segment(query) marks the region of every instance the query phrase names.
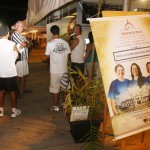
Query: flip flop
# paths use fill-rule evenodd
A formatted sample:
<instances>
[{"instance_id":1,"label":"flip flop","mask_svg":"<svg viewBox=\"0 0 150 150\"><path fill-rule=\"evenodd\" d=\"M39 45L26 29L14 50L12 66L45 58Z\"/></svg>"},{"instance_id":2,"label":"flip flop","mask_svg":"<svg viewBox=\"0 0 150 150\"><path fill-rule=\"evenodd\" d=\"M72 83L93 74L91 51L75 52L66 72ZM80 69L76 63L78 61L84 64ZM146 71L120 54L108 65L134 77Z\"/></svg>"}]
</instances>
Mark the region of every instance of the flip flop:
<instances>
[{"instance_id":1,"label":"flip flop","mask_svg":"<svg viewBox=\"0 0 150 150\"><path fill-rule=\"evenodd\" d=\"M32 90L28 89L24 91L21 92L24 93L32 93Z\"/></svg>"}]
</instances>

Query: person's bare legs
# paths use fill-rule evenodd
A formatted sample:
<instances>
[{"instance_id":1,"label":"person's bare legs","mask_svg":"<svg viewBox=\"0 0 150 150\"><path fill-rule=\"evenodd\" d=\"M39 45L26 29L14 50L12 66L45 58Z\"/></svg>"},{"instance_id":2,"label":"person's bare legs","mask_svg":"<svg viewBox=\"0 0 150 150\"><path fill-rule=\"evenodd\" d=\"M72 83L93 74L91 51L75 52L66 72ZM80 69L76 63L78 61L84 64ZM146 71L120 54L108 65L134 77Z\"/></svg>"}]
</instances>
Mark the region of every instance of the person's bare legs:
<instances>
[{"instance_id":1,"label":"person's bare legs","mask_svg":"<svg viewBox=\"0 0 150 150\"><path fill-rule=\"evenodd\" d=\"M3 106L4 102L4 91L0 91L0 116L1 118L4 114Z\"/></svg>"},{"instance_id":2,"label":"person's bare legs","mask_svg":"<svg viewBox=\"0 0 150 150\"><path fill-rule=\"evenodd\" d=\"M89 76L89 69L86 69L87 76L89 79L90 74Z\"/></svg>"},{"instance_id":3,"label":"person's bare legs","mask_svg":"<svg viewBox=\"0 0 150 150\"><path fill-rule=\"evenodd\" d=\"M22 95L22 92L23 88L22 81L22 77L19 77L17 78L18 82L18 86L19 90L18 93L19 91L18 95L21 99Z\"/></svg>"},{"instance_id":4,"label":"person's bare legs","mask_svg":"<svg viewBox=\"0 0 150 150\"><path fill-rule=\"evenodd\" d=\"M12 108L17 108L17 98L16 91L11 91L10 94L10 96Z\"/></svg>"},{"instance_id":5,"label":"person's bare legs","mask_svg":"<svg viewBox=\"0 0 150 150\"><path fill-rule=\"evenodd\" d=\"M58 103L59 93L53 93L53 100L54 106L58 106Z\"/></svg>"},{"instance_id":6,"label":"person's bare legs","mask_svg":"<svg viewBox=\"0 0 150 150\"><path fill-rule=\"evenodd\" d=\"M20 77L17 77L17 81L19 90L18 92L20 93L17 94L21 94L21 81Z\"/></svg>"},{"instance_id":7,"label":"person's bare legs","mask_svg":"<svg viewBox=\"0 0 150 150\"><path fill-rule=\"evenodd\" d=\"M24 83L24 88L22 89L27 90L26 80L26 76L23 77Z\"/></svg>"},{"instance_id":8,"label":"person's bare legs","mask_svg":"<svg viewBox=\"0 0 150 150\"><path fill-rule=\"evenodd\" d=\"M4 101L4 91L0 91L0 107L3 107Z\"/></svg>"},{"instance_id":9,"label":"person's bare legs","mask_svg":"<svg viewBox=\"0 0 150 150\"><path fill-rule=\"evenodd\" d=\"M57 111L59 111L58 102L59 97L59 93L52 93L53 97L53 106L48 110L53 111L59 112Z\"/></svg>"},{"instance_id":10,"label":"person's bare legs","mask_svg":"<svg viewBox=\"0 0 150 150\"><path fill-rule=\"evenodd\" d=\"M21 87L21 93L32 93L32 90L31 90L27 88L26 76L25 74L22 78L21 76L21 85L22 89Z\"/></svg>"},{"instance_id":11,"label":"person's bare legs","mask_svg":"<svg viewBox=\"0 0 150 150\"><path fill-rule=\"evenodd\" d=\"M67 91L62 91L63 100L63 104L65 102L66 98L66 97L68 93Z\"/></svg>"},{"instance_id":12,"label":"person's bare legs","mask_svg":"<svg viewBox=\"0 0 150 150\"><path fill-rule=\"evenodd\" d=\"M11 118L12 117L14 118L21 114L21 110L17 109L17 96L16 91L10 91L10 96L12 108Z\"/></svg>"},{"instance_id":13,"label":"person's bare legs","mask_svg":"<svg viewBox=\"0 0 150 150\"><path fill-rule=\"evenodd\" d=\"M26 88L26 77L24 76L19 78L21 79L21 89L22 91L20 92L28 90Z\"/></svg>"}]
</instances>

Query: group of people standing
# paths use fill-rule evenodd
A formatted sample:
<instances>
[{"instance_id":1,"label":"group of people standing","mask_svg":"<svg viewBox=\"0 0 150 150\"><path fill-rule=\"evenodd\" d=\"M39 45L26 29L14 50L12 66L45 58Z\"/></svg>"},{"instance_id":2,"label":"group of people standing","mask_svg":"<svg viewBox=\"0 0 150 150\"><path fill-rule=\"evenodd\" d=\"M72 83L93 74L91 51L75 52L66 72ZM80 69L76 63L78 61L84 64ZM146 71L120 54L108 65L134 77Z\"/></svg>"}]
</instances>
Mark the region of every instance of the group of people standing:
<instances>
[{"instance_id":1,"label":"group of people standing","mask_svg":"<svg viewBox=\"0 0 150 150\"><path fill-rule=\"evenodd\" d=\"M4 116L4 107L3 109L4 101L4 94L7 90L10 94L12 109L11 117L16 117L21 114L21 109L20 111L17 107L17 100L18 94L25 93L29 93L33 91L27 89L26 81L26 77L29 73L28 60L28 47L29 43L27 39L23 36L21 34L24 28L23 22L22 21L18 21L15 25L16 30L10 35L10 31L8 26L1 26L0 29L0 52L1 50L0 57L0 116Z\"/></svg>"},{"instance_id":2,"label":"group of people standing","mask_svg":"<svg viewBox=\"0 0 150 150\"><path fill-rule=\"evenodd\" d=\"M131 80L124 78L125 71L124 67L120 64L116 65L115 68L115 72L117 76L117 79L111 82L108 94L108 98L110 99L111 104L114 115L117 115L122 114L126 112L133 111L137 109L145 108L150 106L150 62L147 62L146 64L146 68L148 75L149 76L145 77L142 74L142 72L138 64L134 63L131 64L131 69L130 67L131 75ZM143 107L138 107L138 105L143 105Z\"/></svg>"},{"instance_id":3,"label":"group of people standing","mask_svg":"<svg viewBox=\"0 0 150 150\"><path fill-rule=\"evenodd\" d=\"M86 46L84 37L82 35L82 28L80 24L75 24L73 31L75 35L73 41L69 43L71 36L69 35L65 40L60 37L60 29L57 25L53 25L50 29L52 36L52 40L47 43L45 54L50 59L50 82L49 91L53 96L53 106L49 110L59 112L59 106L58 102L59 98L59 94L61 90L60 85L60 81L64 73L68 72L68 61L70 58L71 64L71 69L78 72L78 68L84 75L84 65L86 67L88 78L90 73L89 70L92 57L94 58L94 63L95 67L92 68L97 68L97 61L98 63L96 51L93 56L94 44L92 32L89 32L89 35L88 35L90 43ZM17 107L17 93L31 93L32 91L27 89L26 81L26 77L29 73L28 60L28 48L29 42L24 36L20 35L23 30L23 22L19 20L16 24L16 31L13 32L11 36L11 40L9 40L10 34L9 28L6 26L1 26L0 29L0 84L0 116L4 116L4 107L3 109L4 101L4 92L8 91L10 94L12 109L11 117L15 117L22 113ZM139 91L143 92L142 95L146 91L147 93L145 101L150 101L150 62L147 62L146 67L148 75L147 77L142 76L141 70L138 64L134 63L131 66L131 76L132 80L126 79L124 77L125 72L124 67L120 64L116 65L115 70L117 75L117 79L111 82L109 90L108 97L111 101L111 104L114 115L118 115L133 104L130 100L132 100L137 95ZM73 74L73 78L77 87L80 88L82 82L79 79L78 74ZM140 89L144 88L144 92ZM126 100L127 104L123 102ZM85 51L85 46L86 48L86 54Z\"/></svg>"},{"instance_id":4,"label":"group of people standing","mask_svg":"<svg viewBox=\"0 0 150 150\"><path fill-rule=\"evenodd\" d=\"M66 40L61 39L59 33L60 33L60 29L59 27L55 25L50 28L50 30L52 34L52 39L51 41L47 43L46 50L45 54L50 58L50 81L49 92L52 93L53 97L53 104L54 104L50 109L50 111L54 111L58 112L59 110L58 102L60 90L61 90L60 85L60 81L64 73L68 72L67 66L69 58L71 63L70 65L72 70L77 73L72 74L75 83L78 88L80 87L82 83L79 79L78 71L80 70L83 75L84 73L84 62L87 61L87 64L90 63L94 42L93 39L92 32L89 33L89 38L90 42L87 46L86 51L86 56L85 53L85 49L86 45L84 37L82 35L82 29L81 25L77 24L75 24L73 28L74 37L72 41L70 42L71 37L69 34L66 38ZM89 65L87 70L88 76L89 74ZM97 61L96 58L97 60L96 53L95 55L96 59L93 61Z\"/></svg>"},{"instance_id":5,"label":"group of people standing","mask_svg":"<svg viewBox=\"0 0 150 150\"><path fill-rule=\"evenodd\" d=\"M28 48L30 44L28 40L23 36L21 34L24 28L22 21L18 21L15 25L16 29L11 35L8 26L1 26L0 29L0 52L1 50L0 57L0 97L0 116L4 116L4 107L3 109L4 101L4 95L5 91L9 91L12 106L12 110L11 117L16 117L21 114L21 110L17 109L17 97L22 93L31 93L32 91L27 89L26 77L29 73L28 58ZM70 54L71 65L71 69L78 72L78 68L84 75L84 62L88 57L89 53L91 58L91 52L93 43L93 39L90 40L90 44L87 47L87 52L86 57L84 57L85 49L85 40L82 34L82 28L80 24L76 24L73 29L75 36L73 42L69 45L70 36L68 36L66 40L61 39L59 35L60 31L59 27L55 25L50 28L52 35L53 40L47 43L45 54L50 58L50 81L49 92L53 94L53 106L49 109L52 111L59 111L58 102L60 90L60 81L63 74L68 71L67 66L68 60ZM73 77L77 86L80 86L80 82L78 79L78 75L75 74ZM91 39L91 31L89 37ZM89 59L88 62L89 64Z\"/></svg>"}]
</instances>

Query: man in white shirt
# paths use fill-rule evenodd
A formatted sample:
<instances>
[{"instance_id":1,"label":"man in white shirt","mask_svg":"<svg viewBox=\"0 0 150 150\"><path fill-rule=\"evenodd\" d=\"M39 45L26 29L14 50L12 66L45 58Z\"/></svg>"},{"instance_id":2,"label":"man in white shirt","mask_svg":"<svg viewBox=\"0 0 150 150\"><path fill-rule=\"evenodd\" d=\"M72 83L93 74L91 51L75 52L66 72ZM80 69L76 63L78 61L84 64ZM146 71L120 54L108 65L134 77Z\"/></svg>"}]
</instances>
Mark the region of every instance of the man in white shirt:
<instances>
[{"instance_id":1,"label":"man in white shirt","mask_svg":"<svg viewBox=\"0 0 150 150\"><path fill-rule=\"evenodd\" d=\"M73 33L74 31L75 36L72 43L71 43L70 47L72 52L71 53L71 69L78 72L77 67L82 73L83 75L84 73L84 60L85 44L85 40L82 35L82 29L81 25L77 24L76 23L73 29ZM76 86L80 86L80 83L82 82L80 82L77 74L74 74L73 77L75 81L76 85ZM69 40L70 37L69 36L67 40Z\"/></svg>"},{"instance_id":2,"label":"man in white shirt","mask_svg":"<svg viewBox=\"0 0 150 150\"><path fill-rule=\"evenodd\" d=\"M21 112L18 108L17 110L17 96L16 94L18 90L17 77L17 72L15 64L16 60L18 56L18 52L15 43L9 40L8 41L9 33L9 28L6 26L1 26L0 29L0 38L1 36L0 43L0 116L1 118L4 114L3 103L4 105L4 92L7 91L10 93L10 94L12 109L11 117L16 117L21 114Z\"/></svg>"},{"instance_id":3,"label":"man in white shirt","mask_svg":"<svg viewBox=\"0 0 150 150\"><path fill-rule=\"evenodd\" d=\"M50 111L54 111L58 112L59 110L58 103L60 88L60 80L64 72L65 73L67 70L67 68L68 54L71 53L70 48L67 42L59 37L59 34L60 30L58 26L55 25L51 27L50 32L51 30L53 40L47 43L45 54L46 55L49 57L50 57L50 81L49 92L53 94L53 104L54 104L50 109Z\"/></svg>"}]
</instances>

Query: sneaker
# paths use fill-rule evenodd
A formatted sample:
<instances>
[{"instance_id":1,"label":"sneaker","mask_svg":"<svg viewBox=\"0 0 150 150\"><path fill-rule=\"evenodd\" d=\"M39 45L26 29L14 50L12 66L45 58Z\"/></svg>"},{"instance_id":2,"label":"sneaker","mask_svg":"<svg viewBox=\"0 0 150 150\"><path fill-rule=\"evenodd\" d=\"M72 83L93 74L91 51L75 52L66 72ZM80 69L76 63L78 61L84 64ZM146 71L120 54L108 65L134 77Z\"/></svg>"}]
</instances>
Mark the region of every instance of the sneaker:
<instances>
[{"instance_id":1,"label":"sneaker","mask_svg":"<svg viewBox=\"0 0 150 150\"><path fill-rule=\"evenodd\" d=\"M63 102L61 105L62 108L66 109L67 108Z\"/></svg>"},{"instance_id":2,"label":"sneaker","mask_svg":"<svg viewBox=\"0 0 150 150\"><path fill-rule=\"evenodd\" d=\"M59 111L59 107L57 106L51 106L50 111L60 112Z\"/></svg>"},{"instance_id":3,"label":"sneaker","mask_svg":"<svg viewBox=\"0 0 150 150\"><path fill-rule=\"evenodd\" d=\"M0 113L0 117L4 116L4 111L1 110Z\"/></svg>"},{"instance_id":4,"label":"sneaker","mask_svg":"<svg viewBox=\"0 0 150 150\"><path fill-rule=\"evenodd\" d=\"M21 114L21 110L17 109L13 112L12 111L11 117L15 118L16 117Z\"/></svg>"}]
</instances>

